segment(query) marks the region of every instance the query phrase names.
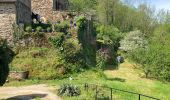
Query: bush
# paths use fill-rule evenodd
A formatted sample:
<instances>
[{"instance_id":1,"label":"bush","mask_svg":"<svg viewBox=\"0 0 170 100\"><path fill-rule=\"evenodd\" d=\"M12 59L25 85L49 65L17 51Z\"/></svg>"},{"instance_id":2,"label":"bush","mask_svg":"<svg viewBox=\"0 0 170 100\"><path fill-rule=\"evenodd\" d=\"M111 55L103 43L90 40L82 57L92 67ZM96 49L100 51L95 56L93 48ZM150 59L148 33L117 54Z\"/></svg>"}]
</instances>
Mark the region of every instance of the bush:
<instances>
[{"instance_id":1,"label":"bush","mask_svg":"<svg viewBox=\"0 0 170 100\"><path fill-rule=\"evenodd\" d=\"M103 52L98 51L96 57L96 67L101 68L99 69L104 69L106 67L107 61L107 56L102 53Z\"/></svg>"},{"instance_id":2,"label":"bush","mask_svg":"<svg viewBox=\"0 0 170 100\"><path fill-rule=\"evenodd\" d=\"M47 32L51 32L52 30L52 28L51 27L47 27L46 31L47 29Z\"/></svg>"},{"instance_id":3,"label":"bush","mask_svg":"<svg viewBox=\"0 0 170 100\"><path fill-rule=\"evenodd\" d=\"M68 39L64 41L63 46L63 55L66 61L69 62L75 63L76 62L79 60L78 54L79 54L81 50L81 46L78 41L79 40L73 39Z\"/></svg>"},{"instance_id":4,"label":"bush","mask_svg":"<svg viewBox=\"0 0 170 100\"><path fill-rule=\"evenodd\" d=\"M128 33L122 41L120 41L120 48L118 48L124 51L130 51L140 48L146 48L148 43L146 39L143 34L144 33L141 33L138 29L137 31L133 31Z\"/></svg>"},{"instance_id":5,"label":"bush","mask_svg":"<svg viewBox=\"0 0 170 100\"><path fill-rule=\"evenodd\" d=\"M59 32L55 34L56 35L49 38L49 43L53 44L51 45L58 49L59 48L61 47L64 41L64 33Z\"/></svg>"},{"instance_id":6,"label":"bush","mask_svg":"<svg viewBox=\"0 0 170 100\"><path fill-rule=\"evenodd\" d=\"M170 42L170 36L169 32L170 32L167 28L167 26L160 26L162 27L158 27L158 28L153 35L154 36L149 39L150 40L148 44L147 48L139 48L128 53L130 59L134 61L135 63L139 64L141 69L142 69L146 76L146 77L150 77L161 80L166 81L170 81L170 50L169 46Z\"/></svg>"},{"instance_id":7,"label":"bush","mask_svg":"<svg viewBox=\"0 0 170 100\"><path fill-rule=\"evenodd\" d=\"M138 49L130 53L129 54L129 58L141 66L140 68L142 69L145 74L146 78L152 77L157 79L162 80L170 81L170 64L169 66L170 60L170 54L169 56L170 52L168 51L170 51L169 47L168 47L161 45L157 42L157 44L153 43L155 44L150 44L147 49Z\"/></svg>"},{"instance_id":8,"label":"bush","mask_svg":"<svg viewBox=\"0 0 170 100\"><path fill-rule=\"evenodd\" d=\"M81 94L81 92L80 88L74 85L69 84L65 84L61 86L60 85L60 89L58 89L58 95L61 96L67 96L72 97L73 96L77 96Z\"/></svg>"},{"instance_id":9,"label":"bush","mask_svg":"<svg viewBox=\"0 0 170 100\"><path fill-rule=\"evenodd\" d=\"M30 26L28 26L25 28L26 32L31 32L32 31L32 27Z\"/></svg>"},{"instance_id":10,"label":"bush","mask_svg":"<svg viewBox=\"0 0 170 100\"><path fill-rule=\"evenodd\" d=\"M12 68L13 69L17 69L25 71L29 71L29 78L36 79L47 79L45 80L51 79L62 78L66 76L66 69L62 62L60 60L59 52L52 48L41 48L35 47L33 48L29 48L22 51L18 54L10 65Z\"/></svg>"},{"instance_id":11,"label":"bush","mask_svg":"<svg viewBox=\"0 0 170 100\"><path fill-rule=\"evenodd\" d=\"M36 31L39 32L43 29L41 28L43 27L39 26L37 28L36 26Z\"/></svg>"},{"instance_id":12,"label":"bush","mask_svg":"<svg viewBox=\"0 0 170 100\"><path fill-rule=\"evenodd\" d=\"M67 29L69 28L69 24L66 22L61 22L63 23L59 23L54 26L56 32L62 32L67 33Z\"/></svg>"},{"instance_id":13,"label":"bush","mask_svg":"<svg viewBox=\"0 0 170 100\"><path fill-rule=\"evenodd\" d=\"M110 25L102 25L98 24L96 29L97 35L97 48L98 50L97 55L96 59L97 57L97 65L98 67L104 69L102 68L106 67L106 64L115 64L116 66L116 58L119 45L119 42L122 37L122 33L114 26Z\"/></svg>"},{"instance_id":14,"label":"bush","mask_svg":"<svg viewBox=\"0 0 170 100\"><path fill-rule=\"evenodd\" d=\"M25 24L24 27L25 30L27 26L28 27L32 27L32 29L35 29L40 26L44 29L48 29L46 28L51 27L53 26L50 24L35 24L29 25L31 24Z\"/></svg>"}]
</instances>

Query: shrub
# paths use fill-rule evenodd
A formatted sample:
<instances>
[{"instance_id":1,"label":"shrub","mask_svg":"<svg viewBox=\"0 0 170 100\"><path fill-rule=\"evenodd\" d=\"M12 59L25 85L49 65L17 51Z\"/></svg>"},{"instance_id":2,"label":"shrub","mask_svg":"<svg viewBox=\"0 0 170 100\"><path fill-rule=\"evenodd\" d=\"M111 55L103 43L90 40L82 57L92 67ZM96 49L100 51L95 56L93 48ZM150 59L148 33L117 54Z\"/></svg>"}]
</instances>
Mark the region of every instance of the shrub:
<instances>
[{"instance_id":1,"label":"shrub","mask_svg":"<svg viewBox=\"0 0 170 100\"><path fill-rule=\"evenodd\" d=\"M52 28L51 27L47 27L46 31L47 29L47 32L51 32L52 30Z\"/></svg>"},{"instance_id":2,"label":"shrub","mask_svg":"<svg viewBox=\"0 0 170 100\"><path fill-rule=\"evenodd\" d=\"M152 77L157 79L162 80L170 81L170 64L169 66L170 60L170 55L169 57L170 51L169 53L170 49L168 46L166 46L160 45L157 41L156 45L155 43L149 45L147 49L138 49L130 53L129 54L129 58L138 64L139 64L141 69L142 69L146 76L146 78Z\"/></svg>"},{"instance_id":3,"label":"shrub","mask_svg":"<svg viewBox=\"0 0 170 100\"><path fill-rule=\"evenodd\" d=\"M98 51L96 57L96 67L101 68L99 69L104 69L106 66L107 60L107 56L106 58L104 54L101 53L103 52Z\"/></svg>"},{"instance_id":4,"label":"shrub","mask_svg":"<svg viewBox=\"0 0 170 100\"><path fill-rule=\"evenodd\" d=\"M49 38L49 43L51 43L54 47L58 49L59 48L61 47L64 41L64 33L59 32L55 34L56 35Z\"/></svg>"},{"instance_id":5,"label":"shrub","mask_svg":"<svg viewBox=\"0 0 170 100\"><path fill-rule=\"evenodd\" d=\"M61 22L63 23L59 23L54 26L56 32L62 32L67 33L67 29L69 28L69 24L66 22Z\"/></svg>"},{"instance_id":6,"label":"shrub","mask_svg":"<svg viewBox=\"0 0 170 100\"><path fill-rule=\"evenodd\" d=\"M78 64L79 60L80 62L82 58L80 57L82 57L81 53L81 49L82 49L80 44L79 43L77 39L70 39L72 38L65 40L62 47L63 47L62 56L66 62L74 64L75 63L76 63Z\"/></svg>"},{"instance_id":7,"label":"shrub","mask_svg":"<svg viewBox=\"0 0 170 100\"><path fill-rule=\"evenodd\" d=\"M14 30L13 35L14 44L16 44L25 34L24 28L19 26L15 24L13 24L13 32Z\"/></svg>"},{"instance_id":8,"label":"shrub","mask_svg":"<svg viewBox=\"0 0 170 100\"><path fill-rule=\"evenodd\" d=\"M48 23L50 24L34 24L32 25L33 29L35 29L40 26L44 29L47 29L48 27L52 27L52 24Z\"/></svg>"},{"instance_id":9,"label":"shrub","mask_svg":"<svg viewBox=\"0 0 170 100\"><path fill-rule=\"evenodd\" d=\"M36 31L39 32L43 29L41 28L43 27L39 26L37 28L36 26Z\"/></svg>"},{"instance_id":10,"label":"shrub","mask_svg":"<svg viewBox=\"0 0 170 100\"><path fill-rule=\"evenodd\" d=\"M63 96L67 96L72 97L73 96L77 96L81 94L81 92L80 88L74 85L69 84L65 84L61 86L60 85L60 89L58 89L58 95Z\"/></svg>"},{"instance_id":11,"label":"shrub","mask_svg":"<svg viewBox=\"0 0 170 100\"><path fill-rule=\"evenodd\" d=\"M120 48L118 48L124 51L130 51L134 50L138 48L146 48L148 43L147 42L146 38L144 37L143 33L141 33L138 29L137 31L133 31L128 33L122 41L120 41Z\"/></svg>"},{"instance_id":12,"label":"shrub","mask_svg":"<svg viewBox=\"0 0 170 100\"><path fill-rule=\"evenodd\" d=\"M18 69L26 71L29 71L29 78L38 79L51 79L62 78L66 76L66 71L65 67L61 61L59 60L61 59L58 52L54 49L50 48L41 48L35 47L33 48L29 48L22 51L18 54L10 65L14 69Z\"/></svg>"},{"instance_id":13,"label":"shrub","mask_svg":"<svg viewBox=\"0 0 170 100\"><path fill-rule=\"evenodd\" d=\"M32 31L32 27L30 26L28 26L25 28L26 32L31 32Z\"/></svg>"},{"instance_id":14,"label":"shrub","mask_svg":"<svg viewBox=\"0 0 170 100\"><path fill-rule=\"evenodd\" d=\"M114 26L110 25L102 25L98 24L96 29L97 35L97 48L98 50L97 55L96 59L97 57L97 65L99 68L103 68L106 67L106 64L116 64L116 57L119 45L119 42L122 37L122 33Z\"/></svg>"}]
</instances>

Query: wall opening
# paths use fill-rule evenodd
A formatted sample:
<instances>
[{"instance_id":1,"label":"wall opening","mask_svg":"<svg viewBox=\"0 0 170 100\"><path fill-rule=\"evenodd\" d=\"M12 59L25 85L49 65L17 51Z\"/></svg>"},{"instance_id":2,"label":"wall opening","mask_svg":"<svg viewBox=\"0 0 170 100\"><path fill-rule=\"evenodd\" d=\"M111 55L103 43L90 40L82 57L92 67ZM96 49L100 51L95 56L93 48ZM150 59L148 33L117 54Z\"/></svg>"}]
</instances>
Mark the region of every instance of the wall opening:
<instances>
[{"instance_id":1,"label":"wall opening","mask_svg":"<svg viewBox=\"0 0 170 100\"><path fill-rule=\"evenodd\" d=\"M69 9L68 8L68 4L69 6L68 0L53 0L53 9L57 11L61 11Z\"/></svg>"}]
</instances>

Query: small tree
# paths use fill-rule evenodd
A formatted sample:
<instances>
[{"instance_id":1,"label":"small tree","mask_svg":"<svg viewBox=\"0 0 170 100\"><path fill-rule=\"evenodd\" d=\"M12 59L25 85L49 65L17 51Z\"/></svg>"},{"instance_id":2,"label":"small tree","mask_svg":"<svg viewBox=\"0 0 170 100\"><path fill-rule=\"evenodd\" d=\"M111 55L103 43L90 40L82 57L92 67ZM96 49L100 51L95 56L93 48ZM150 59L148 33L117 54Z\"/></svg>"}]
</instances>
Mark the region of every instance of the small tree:
<instances>
[{"instance_id":1,"label":"small tree","mask_svg":"<svg viewBox=\"0 0 170 100\"><path fill-rule=\"evenodd\" d=\"M122 41L120 41L120 48L118 48L124 51L128 51L126 52L134 50L138 48L146 48L148 43L147 42L147 41L144 36L143 33L141 33L138 29L137 31L133 31L128 33Z\"/></svg>"}]
</instances>

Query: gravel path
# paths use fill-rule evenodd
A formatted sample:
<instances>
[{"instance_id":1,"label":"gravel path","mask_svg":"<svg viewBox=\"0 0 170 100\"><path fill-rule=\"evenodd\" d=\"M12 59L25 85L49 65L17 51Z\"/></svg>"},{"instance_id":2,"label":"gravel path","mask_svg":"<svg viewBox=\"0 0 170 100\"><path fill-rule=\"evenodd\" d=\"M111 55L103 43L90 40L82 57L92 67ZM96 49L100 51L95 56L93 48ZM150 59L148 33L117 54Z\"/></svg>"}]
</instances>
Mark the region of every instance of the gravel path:
<instances>
[{"instance_id":1,"label":"gravel path","mask_svg":"<svg viewBox=\"0 0 170 100\"><path fill-rule=\"evenodd\" d=\"M21 87L0 87L0 100L3 99L7 99L11 100L9 99L16 100L14 99L19 100L34 100L36 98L40 98L40 100L61 100L57 95L49 91L52 90L46 85L42 84L40 85L25 86Z\"/></svg>"}]
</instances>

